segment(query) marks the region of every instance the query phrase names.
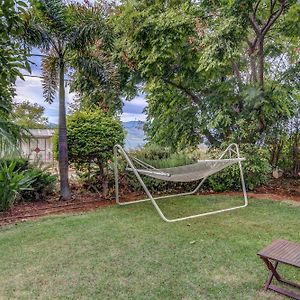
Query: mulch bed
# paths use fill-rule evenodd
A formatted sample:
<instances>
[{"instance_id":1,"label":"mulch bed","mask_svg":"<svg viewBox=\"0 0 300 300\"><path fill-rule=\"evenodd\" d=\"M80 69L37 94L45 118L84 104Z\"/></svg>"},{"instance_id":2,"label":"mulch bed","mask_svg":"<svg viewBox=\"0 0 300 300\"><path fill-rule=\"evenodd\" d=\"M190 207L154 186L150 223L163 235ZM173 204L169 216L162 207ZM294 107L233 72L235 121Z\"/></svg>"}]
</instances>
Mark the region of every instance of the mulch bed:
<instances>
[{"instance_id":1,"label":"mulch bed","mask_svg":"<svg viewBox=\"0 0 300 300\"><path fill-rule=\"evenodd\" d=\"M34 202L22 202L17 204L8 211L0 214L0 226L6 224L12 224L49 215L54 215L78 212L84 212L96 209L97 208L115 204L115 200L108 200L102 199L100 195L96 193L87 192L83 193L76 189L71 201L59 201L57 196L51 198L46 201ZM272 199L278 201L288 200L300 202L300 184L299 180L287 180L277 180L269 182L267 186L261 187L254 192L248 193L249 198L264 199ZM122 196L122 200L128 201L141 198L141 193L131 193L126 196L124 200ZM219 193L223 195L243 195L238 192L230 192L228 193ZM206 192L205 195L214 193Z\"/></svg>"}]
</instances>

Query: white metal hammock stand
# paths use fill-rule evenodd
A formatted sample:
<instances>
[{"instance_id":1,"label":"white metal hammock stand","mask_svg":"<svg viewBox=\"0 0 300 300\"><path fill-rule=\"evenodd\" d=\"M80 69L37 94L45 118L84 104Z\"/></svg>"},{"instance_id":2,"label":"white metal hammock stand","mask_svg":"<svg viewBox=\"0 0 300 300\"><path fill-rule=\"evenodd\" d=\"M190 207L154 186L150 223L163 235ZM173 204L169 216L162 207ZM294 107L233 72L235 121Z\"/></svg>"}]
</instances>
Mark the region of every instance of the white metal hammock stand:
<instances>
[{"instance_id":1,"label":"white metal hammock stand","mask_svg":"<svg viewBox=\"0 0 300 300\"><path fill-rule=\"evenodd\" d=\"M191 165L165 169L157 169L150 165L136 158L129 156L123 148L119 145L114 145L114 162L115 182L116 202L120 205L126 205L148 201L151 201L153 205L162 219L167 222L173 222L185 220L198 217L210 215L242 208L247 206L248 202L241 161L246 160L240 157L239 149L237 144L230 144L218 159L214 160L203 160ZM238 163L240 171L241 186L243 191L244 201L244 205L219 210L211 211L194 215L172 219L166 218L155 200L160 199L196 194L206 179L211 175L218 172L228 166L235 164ZM128 170L133 172L142 186L148 197L148 198L140 200L125 202L120 202L119 196L118 163L118 153L120 153L126 160L129 166ZM155 178L169 181L186 182L198 180L201 180L197 187L190 192L157 197L153 197L141 177L140 174L146 175ZM135 168L134 162L142 167L142 169ZM229 159L222 158L228 153ZM231 158L234 154L235 158Z\"/></svg>"}]
</instances>

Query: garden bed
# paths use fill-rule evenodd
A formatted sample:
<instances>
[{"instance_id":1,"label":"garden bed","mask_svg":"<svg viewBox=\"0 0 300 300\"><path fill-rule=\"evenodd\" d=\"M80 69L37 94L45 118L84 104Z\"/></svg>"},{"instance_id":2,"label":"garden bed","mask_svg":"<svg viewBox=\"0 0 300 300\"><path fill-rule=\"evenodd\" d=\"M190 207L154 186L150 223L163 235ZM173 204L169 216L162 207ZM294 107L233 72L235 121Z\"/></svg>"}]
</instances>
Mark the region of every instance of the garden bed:
<instances>
[{"instance_id":1,"label":"garden bed","mask_svg":"<svg viewBox=\"0 0 300 300\"><path fill-rule=\"evenodd\" d=\"M54 196L46 201L34 202L22 202L17 204L8 211L4 213L0 213L0 225L25 221L29 219L33 219L48 215L53 215L69 213L90 211L103 206L114 205L116 200L112 199L106 200L101 198L100 194L88 192L82 193L80 189L76 189L71 201L58 201L58 196ZM300 202L300 189L298 180L283 179L281 180L272 180L267 186L263 186L259 188L254 192L247 193L250 198L261 199L271 199L277 201L284 201L288 200ZM135 193L131 193L122 198L123 200L128 201L138 199L144 196L137 192ZM227 192L223 193L217 193L220 195L238 196L243 194L237 192ZM203 195L216 194L212 192L204 192Z\"/></svg>"}]
</instances>

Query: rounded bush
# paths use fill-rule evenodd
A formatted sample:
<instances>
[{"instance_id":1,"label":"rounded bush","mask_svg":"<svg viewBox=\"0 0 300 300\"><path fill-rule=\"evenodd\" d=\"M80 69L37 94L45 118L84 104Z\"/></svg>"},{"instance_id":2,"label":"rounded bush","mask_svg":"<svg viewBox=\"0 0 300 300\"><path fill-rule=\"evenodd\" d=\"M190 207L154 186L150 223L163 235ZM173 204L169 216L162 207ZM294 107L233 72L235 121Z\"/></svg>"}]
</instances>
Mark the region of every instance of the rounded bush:
<instances>
[{"instance_id":1,"label":"rounded bush","mask_svg":"<svg viewBox=\"0 0 300 300\"><path fill-rule=\"evenodd\" d=\"M125 136L123 128L119 120L118 120L98 109L93 110L89 109L89 110L75 112L75 113L67 117L67 136L69 161L78 165L88 164L93 162L97 164L106 164L108 160L112 159L113 153L113 146L116 144L122 144ZM57 158L58 140L57 132L54 137L54 154Z\"/></svg>"}]
</instances>

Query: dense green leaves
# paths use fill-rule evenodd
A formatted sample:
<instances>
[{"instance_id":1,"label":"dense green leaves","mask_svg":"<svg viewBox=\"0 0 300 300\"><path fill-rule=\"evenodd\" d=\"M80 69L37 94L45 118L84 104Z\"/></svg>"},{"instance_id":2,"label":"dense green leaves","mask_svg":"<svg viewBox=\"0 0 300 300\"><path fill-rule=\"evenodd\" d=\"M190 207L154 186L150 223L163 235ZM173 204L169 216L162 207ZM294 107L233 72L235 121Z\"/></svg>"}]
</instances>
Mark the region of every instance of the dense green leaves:
<instances>
[{"instance_id":1,"label":"dense green leaves","mask_svg":"<svg viewBox=\"0 0 300 300\"><path fill-rule=\"evenodd\" d=\"M16 161L12 161L8 164L5 160L4 162L0 162L0 211L4 211L11 207L14 203L17 197L21 191L29 188L31 183L35 180L34 177L24 171L16 170Z\"/></svg>"},{"instance_id":2,"label":"dense green leaves","mask_svg":"<svg viewBox=\"0 0 300 300\"><path fill-rule=\"evenodd\" d=\"M116 144L123 144L124 136L124 130L119 120L114 118L110 115L95 107L87 110L78 110L73 114L68 117L67 128L68 133L67 140L69 147L69 159L75 166L82 178L85 178L89 185L92 185L91 181L95 180L97 184L102 183L103 196L106 196L108 191L107 166L110 159L112 159L113 153L113 146ZM54 136L54 148L57 152L58 141L58 137ZM91 186L95 189L95 185Z\"/></svg>"},{"instance_id":3,"label":"dense green leaves","mask_svg":"<svg viewBox=\"0 0 300 300\"><path fill-rule=\"evenodd\" d=\"M21 36L23 32L23 23L20 13L26 8L26 4L21 1L5 0L1 2L0 11L0 156L2 155L4 150L13 147L16 143L20 134L20 129L11 122L9 115L12 109L12 100L15 94L15 82L18 77L22 78L21 71L23 69L29 70L29 66L27 61L26 52L20 41Z\"/></svg>"},{"instance_id":4,"label":"dense green leaves","mask_svg":"<svg viewBox=\"0 0 300 300\"><path fill-rule=\"evenodd\" d=\"M293 116L299 106L298 99L299 89L294 88L298 77L291 75L298 71L299 56L295 55L298 46L297 29L299 3L282 1L231 1L154 1L124 1L114 19L115 27L119 35L118 44L123 59L131 70L140 74L148 100L148 116L147 131L149 140L176 148L181 148L191 144L196 145L200 140L199 136L205 135L210 144L219 144L224 141L247 142L262 142L269 129L279 122L283 122ZM287 28L293 28L294 34L289 37ZM288 80L294 80L293 86L289 86ZM191 136L190 143L186 142L187 136Z\"/></svg>"},{"instance_id":5,"label":"dense green leaves","mask_svg":"<svg viewBox=\"0 0 300 300\"><path fill-rule=\"evenodd\" d=\"M115 144L123 144L124 135L124 131L120 122L120 121L106 114L102 111L94 108L95 109L84 110L78 111L68 117L67 122L69 153L69 161L77 164L96 163L97 165L106 164L108 160L112 158L113 153L112 149ZM57 149L57 138L55 138L55 142L54 148Z\"/></svg>"},{"instance_id":6,"label":"dense green leaves","mask_svg":"<svg viewBox=\"0 0 300 300\"><path fill-rule=\"evenodd\" d=\"M48 124L48 118L44 116L44 114L45 108L42 106L36 103L33 104L28 101L18 103L14 103L13 113L13 117L15 121L16 124L23 127L28 129L43 128L47 128Z\"/></svg>"}]
</instances>

